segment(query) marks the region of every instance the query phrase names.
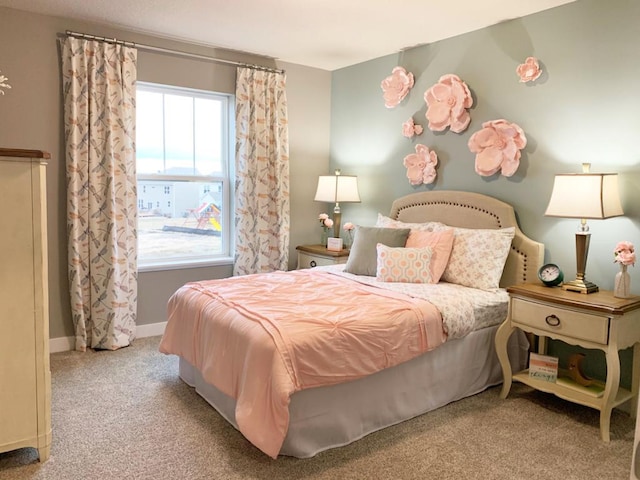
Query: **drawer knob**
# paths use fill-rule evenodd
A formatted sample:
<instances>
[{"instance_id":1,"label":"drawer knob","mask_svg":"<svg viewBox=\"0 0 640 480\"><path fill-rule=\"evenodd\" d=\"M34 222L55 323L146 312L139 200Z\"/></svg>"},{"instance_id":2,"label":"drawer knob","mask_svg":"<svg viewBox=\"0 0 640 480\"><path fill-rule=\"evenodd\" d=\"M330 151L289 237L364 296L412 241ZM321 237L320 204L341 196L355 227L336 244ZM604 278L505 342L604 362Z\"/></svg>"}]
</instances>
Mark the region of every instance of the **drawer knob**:
<instances>
[{"instance_id":1,"label":"drawer knob","mask_svg":"<svg viewBox=\"0 0 640 480\"><path fill-rule=\"evenodd\" d=\"M553 314L548 316L545 319L546 322L549 326L556 327L560 325L560 318Z\"/></svg>"},{"instance_id":2,"label":"drawer knob","mask_svg":"<svg viewBox=\"0 0 640 480\"><path fill-rule=\"evenodd\" d=\"M312 267L316 267L317 265L315 260L313 260L310 262L310 266Z\"/></svg>"}]
</instances>

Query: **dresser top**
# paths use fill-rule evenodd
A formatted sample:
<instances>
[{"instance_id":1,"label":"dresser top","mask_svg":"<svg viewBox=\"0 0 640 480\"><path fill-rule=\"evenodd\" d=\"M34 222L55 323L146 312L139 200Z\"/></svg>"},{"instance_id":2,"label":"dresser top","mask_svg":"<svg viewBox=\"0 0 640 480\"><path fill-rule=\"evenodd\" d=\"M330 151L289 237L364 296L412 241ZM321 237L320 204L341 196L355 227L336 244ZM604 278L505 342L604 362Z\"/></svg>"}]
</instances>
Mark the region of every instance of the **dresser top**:
<instances>
[{"instance_id":1,"label":"dresser top","mask_svg":"<svg viewBox=\"0 0 640 480\"><path fill-rule=\"evenodd\" d=\"M38 150L12 149L6 148L0 148L0 156L9 157L30 158L49 159L51 158L50 153L44 151Z\"/></svg>"}]
</instances>

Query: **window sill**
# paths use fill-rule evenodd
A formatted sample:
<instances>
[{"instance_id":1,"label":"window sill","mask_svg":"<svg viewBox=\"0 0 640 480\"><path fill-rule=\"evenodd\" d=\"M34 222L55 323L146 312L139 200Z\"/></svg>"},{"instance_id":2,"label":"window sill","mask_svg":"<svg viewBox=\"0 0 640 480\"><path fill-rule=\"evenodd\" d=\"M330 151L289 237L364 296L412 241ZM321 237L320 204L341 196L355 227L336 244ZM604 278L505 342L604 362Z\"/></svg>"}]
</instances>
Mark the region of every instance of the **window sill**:
<instances>
[{"instance_id":1,"label":"window sill","mask_svg":"<svg viewBox=\"0 0 640 480\"><path fill-rule=\"evenodd\" d=\"M157 271L198 268L232 265L234 260L232 257L221 257L221 258L202 260L167 262L146 264L142 266L138 266L138 272L140 273Z\"/></svg>"}]
</instances>

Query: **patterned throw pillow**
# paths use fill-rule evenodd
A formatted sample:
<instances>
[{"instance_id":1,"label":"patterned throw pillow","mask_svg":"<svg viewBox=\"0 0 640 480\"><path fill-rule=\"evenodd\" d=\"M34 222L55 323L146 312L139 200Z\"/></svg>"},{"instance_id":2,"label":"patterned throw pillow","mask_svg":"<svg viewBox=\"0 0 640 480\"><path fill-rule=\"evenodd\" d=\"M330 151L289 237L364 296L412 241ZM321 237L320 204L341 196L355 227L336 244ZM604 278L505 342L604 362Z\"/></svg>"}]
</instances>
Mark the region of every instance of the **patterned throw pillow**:
<instances>
[{"instance_id":1,"label":"patterned throw pillow","mask_svg":"<svg viewBox=\"0 0 640 480\"><path fill-rule=\"evenodd\" d=\"M486 290L494 290L498 287L515 232L515 227L500 229L468 229L455 227L453 247L447 266L444 271L441 280L451 283Z\"/></svg>"},{"instance_id":2,"label":"patterned throw pillow","mask_svg":"<svg viewBox=\"0 0 640 480\"><path fill-rule=\"evenodd\" d=\"M376 279L380 281L387 282L418 283L431 283L431 272L429 268L432 255L432 247L416 248L399 248L389 247L378 242L377 247L377 266Z\"/></svg>"},{"instance_id":3,"label":"patterned throw pillow","mask_svg":"<svg viewBox=\"0 0 640 480\"><path fill-rule=\"evenodd\" d=\"M416 223L404 222L390 218L379 213L376 222L376 227L395 228L408 228L412 230L423 231L433 231L439 228L447 228L447 226L440 222L432 222Z\"/></svg>"}]
</instances>

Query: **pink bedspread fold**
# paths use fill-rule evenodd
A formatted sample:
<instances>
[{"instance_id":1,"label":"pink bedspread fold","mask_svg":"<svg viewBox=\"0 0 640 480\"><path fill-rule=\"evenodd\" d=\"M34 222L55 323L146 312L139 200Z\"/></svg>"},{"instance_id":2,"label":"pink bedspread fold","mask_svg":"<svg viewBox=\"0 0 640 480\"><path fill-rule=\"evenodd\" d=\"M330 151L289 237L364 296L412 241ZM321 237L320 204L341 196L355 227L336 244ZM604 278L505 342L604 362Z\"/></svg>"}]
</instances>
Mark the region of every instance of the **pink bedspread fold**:
<instances>
[{"instance_id":1,"label":"pink bedspread fold","mask_svg":"<svg viewBox=\"0 0 640 480\"><path fill-rule=\"evenodd\" d=\"M334 384L356 379L404 362L438 346L446 340L439 311L430 302L356 282L318 270L309 269L287 272L276 272L185 284L170 298L168 306L168 323L160 345L161 352L180 356L199 369L206 381L236 400L236 424L245 437L269 456L277 458L288 429L290 396L301 389Z\"/></svg>"}]
</instances>

